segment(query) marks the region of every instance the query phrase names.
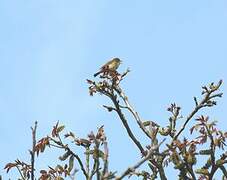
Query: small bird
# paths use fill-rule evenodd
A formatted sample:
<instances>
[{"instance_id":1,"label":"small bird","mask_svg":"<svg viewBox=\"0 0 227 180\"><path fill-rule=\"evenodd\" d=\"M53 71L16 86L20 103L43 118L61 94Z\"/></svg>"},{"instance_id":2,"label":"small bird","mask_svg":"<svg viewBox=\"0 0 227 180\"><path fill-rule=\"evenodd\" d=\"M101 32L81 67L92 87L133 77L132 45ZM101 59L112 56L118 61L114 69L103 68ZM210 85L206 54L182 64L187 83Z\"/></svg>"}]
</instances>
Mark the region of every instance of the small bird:
<instances>
[{"instance_id":1,"label":"small bird","mask_svg":"<svg viewBox=\"0 0 227 180\"><path fill-rule=\"evenodd\" d=\"M109 61L100 68L100 71L94 74L94 77L98 76L99 74L109 70L112 71L114 71L118 68L122 61L118 58L113 58L113 59Z\"/></svg>"}]
</instances>

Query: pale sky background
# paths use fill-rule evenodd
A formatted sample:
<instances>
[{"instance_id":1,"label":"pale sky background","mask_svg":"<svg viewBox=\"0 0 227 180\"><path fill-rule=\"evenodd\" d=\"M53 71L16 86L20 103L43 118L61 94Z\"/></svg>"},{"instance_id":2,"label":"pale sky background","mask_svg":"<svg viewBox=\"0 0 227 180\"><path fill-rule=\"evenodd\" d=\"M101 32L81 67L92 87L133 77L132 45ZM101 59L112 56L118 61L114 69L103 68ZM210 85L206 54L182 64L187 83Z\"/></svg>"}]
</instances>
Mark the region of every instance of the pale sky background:
<instances>
[{"instance_id":1,"label":"pale sky background","mask_svg":"<svg viewBox=\"0 0 227 180\"><path fill-rule=\"evenodd\" d=\"M0 172L5 180L10 177L15 180L14 173L7 175L3 169L5 164L18 158L22 160L30 161L28 150L31 145L31 135L30 127L38 119L38 138L42 137L48 134L53 126L58 120L77 135L83 137L92 130L104 124L110 147L110 166L112 170L122 172L125 168L139 160L140 156L134 145L127 137L126 133L116 115L106 112L101 105L109 103L104 96L89 97L85 80L92 77L99 67L109 59L116 56L124 60L119 70L123 71L130 66L131 72L122 85L133 104L139 112L142 118L155 120L162 125L167 125L169 114L165 111L170 103L175 102L183 107L182 114L186 116L194 106L193 96L200 96L201 86L213 81L217 82L220 78L227 82L227 0L192 0L188 1L176 0L149 0L145 1L127 0L108 1L104 0L91 1L85 0L38 0L0 0L0 20L1 24L0 33L0 138L1 142L0 159ZM226 95L227 87L225 82L222 88L225 96L218 101L218 106L206 112L213 119L218 120L220 129L227 130L226 124L227 110L226 112L227 99ZM47 150L47 153L41 155L37 163L37 168L45 168L49 165L53 165L60 152ZM174 178L177 174L173 171L169 171L168 177ZM136 134L143 139L139 130ZM130 117L129 122L134 121Z\"/></svg>"}]
</instances>

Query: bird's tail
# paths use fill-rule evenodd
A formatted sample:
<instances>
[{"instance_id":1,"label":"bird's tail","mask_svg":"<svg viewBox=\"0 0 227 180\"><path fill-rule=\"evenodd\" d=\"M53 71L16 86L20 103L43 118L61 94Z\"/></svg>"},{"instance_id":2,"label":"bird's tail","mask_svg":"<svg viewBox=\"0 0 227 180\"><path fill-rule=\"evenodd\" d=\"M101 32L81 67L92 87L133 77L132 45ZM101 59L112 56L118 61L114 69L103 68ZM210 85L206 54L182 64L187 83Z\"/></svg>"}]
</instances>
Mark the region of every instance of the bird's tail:
<instances>
[{"instance_id":1,"label":"bird's tail","mask_svg":"<svg viewBox=\"0 0 227 180\"><path fill-rule=\"evenodd\" d=\"M98 76L101 72L102 71L100 71L96 73L95 72L94 77Z\"/></svg>"}]
</instances>

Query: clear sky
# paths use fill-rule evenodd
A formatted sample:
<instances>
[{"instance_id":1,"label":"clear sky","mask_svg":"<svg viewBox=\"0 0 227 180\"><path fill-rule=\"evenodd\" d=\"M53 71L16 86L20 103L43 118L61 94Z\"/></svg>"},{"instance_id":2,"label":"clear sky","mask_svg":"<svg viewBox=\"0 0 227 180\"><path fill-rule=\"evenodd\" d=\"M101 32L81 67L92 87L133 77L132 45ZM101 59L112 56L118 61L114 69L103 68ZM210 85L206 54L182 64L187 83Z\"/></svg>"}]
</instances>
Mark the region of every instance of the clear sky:
<instances>
[{"instance_id":1,"label":"clear sky","mask_svg":"<svg viewBox=\"0 0 227 180\"><path fill-rule=\"evenodd\" d=\"M133 143L129 141L116 115L106 112L101 105L110 103L102 96L89 97L85 78L92 78L93 73L104 63L112 57L120 57L123 61L120 72L130 66L131 72L122 84L132 103L143 118L155 120L165 126L168 120L167 106L174 101L183 107L182 115L187 115L193 107L193 96L200 96L200 86L221 79L227 82L227 0L192 0L188 1L176 0L149 0L145 1L127 0L108 1L104 0L93 1L83 0L28 0L0 0L0 20L1 24L0 33L0 137L1 141L0 160L0 173L5 178L10 177L2 170L5 164L17 158L24 160L29 160L28 150L31 145L30 127L38 119L38 137L42 137L48 134L57 120L66 125L66 129L74 131L78 136L84 136L104 123L110 146L110 168L121 171L138 160L140 156ZM219 121L219 125L222 129L227 130L226 123L227 87L225 82L222 88L225 94L223 98L219 100L218 106L207 112L211 118ZM49 151L41 156L37 166L44 168L54 163L60 152ZM175 177L175 173L170 173L168 177ZM136 133L141 138L140 133Z\"/></svg>"}]
</instances>

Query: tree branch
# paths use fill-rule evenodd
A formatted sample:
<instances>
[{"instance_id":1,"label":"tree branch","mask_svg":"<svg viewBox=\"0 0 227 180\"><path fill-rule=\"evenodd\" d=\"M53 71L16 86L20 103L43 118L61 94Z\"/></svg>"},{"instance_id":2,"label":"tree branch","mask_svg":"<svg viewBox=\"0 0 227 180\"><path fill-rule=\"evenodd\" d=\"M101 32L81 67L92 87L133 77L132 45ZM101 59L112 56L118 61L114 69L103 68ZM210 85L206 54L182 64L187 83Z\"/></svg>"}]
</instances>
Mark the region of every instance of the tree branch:
<instances>
[{"instance_id":1,"label":"tree branch","mask_svg":"<svg viewBox=\"0 0 227 180\"><path fill-rule=\"evenodd\" d=\"M115 106L117 112L123 124L126 129L127 132L129 136L139 149L142 155L145 155L145 153L144 149L141 144L134 135L130 128L124 115L121 110L118 102L115 96L113 96L115 95L111 96L111 100L112 100Z\"/></svg>"},{"instance_id":2,"label":"tree branch","mask_svg":"<svg viewBox=\"0 0 227 180\"><path fill-rule=\"evenodd\" d=\"M210 95L214 92L218 90L222 83L222 80L220 80L216 86L211 86L209 91L207 88L208 87L203 87L204 90L205 88L205 92L203 92L205 95L203 99L202 99L200 103L197 102L197 99L196 101L196 105L194 109L188 116L186 119L185 123L183 125L178 132L174 137L173 140L176 140L178 137L183 131L188 123L195 114L202 108L207 106L211 106L208 102L212 99L216 97L222 97L222 93L217 94L213 95Z\"/></svg>"},{"instance_id":3,"label":"tree branch","mask_svg":"<svg viewBox=\"0 0 227 180\"><path fill-rule=\"evenodd\" d=\"M142 130L146 135L148 137L151 139L152 138L149 132L149 131L146 130L145 126L144 126L142 121L139 115L134 109L130 103L127 96L125 94L122 89L118 86L116 87L114 87L114 88L119 95L123 100L125 104L125 107L123 108L126 108L131 112L137 123Z\"/></svg>"},{"instance_id":4,"label":"tree branch","mask_svg":"<svg viewBox=\"0 0 227 180\"><path fill-rule=\"evenodd\" d=\"M67 145L64 145L62 141L58 142L60 141L57 141L54 139L50 137L50 141L51 140L55 143L59 145L60 146L56 146L54 147L65 149L65 151L67 151L74 156L77 160L83 173L86 178L87 180L89 176L88 175L85 169L82 161L79 156L72 151ZM59 135L58 137L60 137Z\"/></svg>"},{"instance_id":5,"label":"tree branch","mask_svg":"<svg viewBox=\"0 0 227 180\"><path fill-rule=\"evenodd\" d=\"M104 166L103 164L104 168L103 166L103 171L102 174L104 178L105 176L108 172L108 161L109 151L107 141L104 141Z\"/></svg>"},{"instance_id":6,"label":"tree branch","mask_svg":"<svg viewBox=\"0 0 227 180\"><path fill-rule=\"evenodd\" d=\"M32 150L30 150L31 160L31 180L34 180L34 176L35 166L34 168L35 162L35 153L36 139L37 122L38 121L35 121L35 125L33 129L31 126L32 134Z\"/></svg>"},{"instance_id":7,"label":"tree branch","mask_svg":"<svg viewBox=\"0 0 227 180\"><path fill-rule=\"evenodd\" d=\"M70 151L70 152L77 160L84 175L85 175L86 179L88 178L88 174L87 174L85 169L83 165L83 163L79 156L70 150L70 148L66 147L66 150Z\"/></svg>"},{"instance_id":8,"label":"tree branch","mask_svg":"<svg viewBox=\"0 0 227 180\"><path fill-rule=\"evenodd\" d=\"M26 180L21 171L19 167L17 165L16 167L17 169L22 179L22 180Z\"/></svg>"},{"instance_id":9,"label":"tree branch","mask_svg":"<svg viewBox=\"0 0 227 180\"><path fill-rule=\"evenodd\" d=\"M220 168L222 171L226 179L227 177L227 173L226 169L223 165L221 166L220 167Z\"/></svg>"},{"instance_id":10,"label":"tree branch","mask_svg":"<svg viewBox=\"0 0 227 180\"><path fill-rule=\"evenodd\" d=\"M120 180L127 176L128 175L132 172L133 172L138 168L144 163L148 160L154 155L157 153L155 152L165 140L165 138L162 142L155 146L151 147L147 155L138 162L133 166L128 168L128 169L124 171L120 177L116 177L116 180Z\"/></svg>"}]
</instances>

